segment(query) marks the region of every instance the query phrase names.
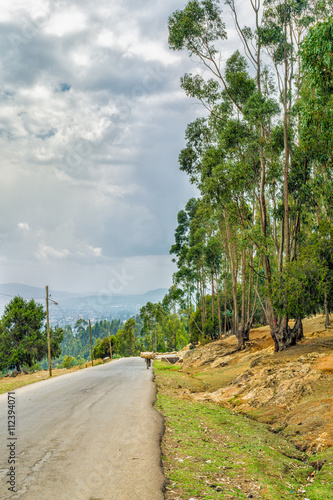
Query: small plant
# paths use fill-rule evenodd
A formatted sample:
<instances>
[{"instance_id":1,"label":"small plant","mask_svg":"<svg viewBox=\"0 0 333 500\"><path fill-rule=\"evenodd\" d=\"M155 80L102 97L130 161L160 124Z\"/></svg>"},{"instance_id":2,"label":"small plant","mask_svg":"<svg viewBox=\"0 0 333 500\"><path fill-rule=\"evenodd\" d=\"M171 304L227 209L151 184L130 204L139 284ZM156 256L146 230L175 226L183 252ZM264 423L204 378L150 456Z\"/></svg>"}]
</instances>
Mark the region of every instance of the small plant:
<instances>
[{"instance_id":1,"label":"small plant","mask_svg":"<svg viewBox=\"0 0 333 500\"><path fill-rule=\"evenodd\" d=\"M94 361L94 366L97 366L103 364L103 360L100 358L95 360Z\"/></svg>"},{"instance_id":2,"label":"small plant","mask_svg":"<svg viewBox=\"0 0 333 500\"><path fill-rule=\"evenodd\" d=\"M39 363L35 363L28 369L29 373L34 373L36 371L40 371L41 369L41 367Z\"/></svg>"},{"instance_id":3,"label":"small plant","mask_svg":"<svg viewBox=\"0 0 333 500\"><path fill-rule=\"evenodd\" d=\"M82 356L78 355L77 360L76 359L77 364L81 369L82 367L86 361Z\"/></svg>"},{"instance_id":4,"label":"small plant","mask_svg":"<svg viewBox=\"0 0 333 500\"><path fill-rule=\"evenodd\" d=\"M62 365L62 367L67 369L72 367L76 365L76 361L75 357L71 356L65 356Z\"/></svg>"}]
</instances>

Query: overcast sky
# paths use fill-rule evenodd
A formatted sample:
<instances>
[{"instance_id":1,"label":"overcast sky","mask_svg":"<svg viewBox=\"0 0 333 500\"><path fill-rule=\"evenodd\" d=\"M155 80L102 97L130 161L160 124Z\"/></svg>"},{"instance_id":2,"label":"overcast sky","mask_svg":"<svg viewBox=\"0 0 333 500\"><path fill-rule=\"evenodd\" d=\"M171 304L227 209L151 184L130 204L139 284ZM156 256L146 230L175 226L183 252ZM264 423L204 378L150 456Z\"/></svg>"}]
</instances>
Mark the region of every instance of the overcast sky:
<instances>
[{"instance_id":1,"label":"overcast sky","mask_svg":"<svg viewBox=\"0 0 333 500\"><path fill-rule=\"evenodd\" d=\"M179 85L180 75L195 68L186 55L169 51L167 41L167 19L177 9L182 9L186 2L179 0L98 0L13 0L2 3L0 11L0 144L1 158L0 283L17 282L59 290L119 293L136 293L171 285L173 266L168 252L173 242L177 213L194 193L185 174L179 171L177 159L184 142L184 132L187 124L203 113L200 106L185 96Z\"/></svg>"}]
</instances>

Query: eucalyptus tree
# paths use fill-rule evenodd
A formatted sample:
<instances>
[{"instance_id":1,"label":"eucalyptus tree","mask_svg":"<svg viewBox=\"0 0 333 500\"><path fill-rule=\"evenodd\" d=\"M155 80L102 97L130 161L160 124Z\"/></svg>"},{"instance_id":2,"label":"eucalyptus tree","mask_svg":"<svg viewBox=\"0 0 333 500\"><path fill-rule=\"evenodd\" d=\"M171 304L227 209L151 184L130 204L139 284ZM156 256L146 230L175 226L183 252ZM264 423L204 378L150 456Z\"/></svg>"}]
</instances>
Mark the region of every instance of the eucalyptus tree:
<instances>
[{"instance_id":1,"label":"eucalyptus tree","mask_svg":"<svg viewBox=\"0 0 333 500\"><path fill-rule=\"evenodd\" d=\"M164 348L163 331L161 326L165 311L163 306L161 302L155 303L148 302L147 304L140 309L140 317L142 321L142 328L140 333L143 338L146 348L155 352L158 350L158 346Z\"/></svg>"},{"instance_id":2,"label":"eucalyptus tree","mask_svg":"<svg viewBox=\"0 0 333 500\"><path fill-rule=\"evenodd\" d=\"M220 340L222 337L221 307L220 295L219 276L221 268L222 262L221 244L215 235L208 240L205 250L205 256L207 267L211 270L212 276L212 322L214 327L215 321L215 299L214 280L216 284L217 305L219 336Z\"/></svg>"},{"instance_id":3,"label":"eucalyptus tree","mask_svg":"<svg viewBox=\"0 0 333 500\"><path fill-rule=\"evenodd\" d=\"M196 299L201 303L203 295L203 282L202 266L200 266L200 254L202 253L200 249L200 234L196 233L196 229L202 225L202 221L194 223L196 219L199 206L199 201L192 197L187 203L185 209L180 211L177 215L178 225L175 232L175 242L170 249L170 253L175 256L173 260L176 264L178 269L174 274L174 283L182 287L186 295L186 308L188 312L188 318L192 310L192 296L197 289Z\"/></svg>"},{"instance_id":4,"label":"eucalyptus tree","mask_svg":"<svg viewBox=\"0 0 333 500\"><path fill-rule=\"evenodd\" d=\"M140 309L140 316L142 323L141 336L144 337L144 342L147 349L154 351L154 331L155 319L154 315L155 311L154 304L150 302L146 302L148 303ZM156 346L156 341L155 344Z\"/></svg>"},{"instance_id":5,"label":"eucalyptus tree","mask_svg":"<svg viewBox=\"0 0 333 500\"><path fill-rule=\"evenodd\" d=\"M304 76L301 94L300 107L300 135L303 147L306 153L309 165L312 169L312 181L309 186L312 190L312 194L315 199L317 225L319 225L319 217L324 217L331 220L333 215L333 192L332 188L333 174L333 141L332 132L333 110L333 16L319 23L311 29L308 35L303 42L301 52Z\"/></svg>"},{"instance_id":6,"label":"eucalyptus tree","mask_svg":"<svg viewBox=\"0 0 333 500\"><path fill-rule=\"evenodd\" d=\"M309 248L315 248L315 252L326 272L323 302L326 319L325 325L330 326L329 312L332 308L331 298L332 294L332 241L333 191L332 187L333 177L333 139L332 132L333 110L333 6L331 5L330 17L324 20L320 19L311 29L301 46L301 54L304 77L302 84L300 104L300 136L312 175L308 187L308 199L312 199L312 206L315 210L316 226L310 237ZM330 6L325 6L327 15Z\"/></svg>"},{"instance_id":7,"label":"eucalyptus tree","mask_svg":"<svg viewBox=\"0 0 333 500\"><path fill-rule=\"evenodd\" d=\"M170 288L167 293L164 297L162 301L162 305L167 321L164 321L165 326L164 331L168 340L168 345L171 345L170 333L173 340L173 346L176 351L177 349L177 343L179 326L178 324L179 318L177 312L177 305L185 309L186 309L186 300L184 300L185 292L180 288L173 284ZM189 311L187 311L188 317L189 315Z\"/></svg>"},{"instance_id":8,"label":"eucalyptus tree","mask_svg":"<svg viewBox=\"0 0 333 500\"><path fill-rule=\"evenodd\" d=\"M237 52L226 62L224 70L220 69L223 51L217 48L227 39L227 32L217 0L190 0L183 10L176 11L169 19L169 45L172 50L187 50L189 55L204 65L211 78L206 79L201 75L185 74L180 83L188 96L198 99L208 111L208 118L202 118L189 125L186 131L187 146L180 154L180 168L189 174L190 179L221 213L220 232L225 238L233 282L234 314L234 331L241 337L246 338L245 307L246 276L248 281L247 319L250 315L253 279L252 266L254 257L263 264L266 284L266 310L277 352L293 344L301 335L301 317L292 330L288 325L290 310L287 303L290 297L285 293L285 308L275 307L271 301L276 283L273 279L274 272L283 273L283 268L298 257L302 235L302 226L308 222L306 213L309 203L304 203L311 178L307 155L301 142L298 109L303 76L300 61L299 47L311 26L327 12L325 2L302 0L268 0L262 4L259 0L250 0L249 7L253 14L252 27L241 26L235 0L225 1L233 16L236 28L244 49L244 56ZM240 334L238 328L237 287L240 257L241 262L242 290L242 316Z\"/></svg>"},{"instance_id":9,"label":"eucalyptus tree","mask_svg":"<svg viewBox=\"0 0 333 500\"><path fill-rule=\"evenodd\" d=\"M238 218L240 223L246 222L243 209L238 206L246 204L249 193L253 196L254 186L259 186L258 200L260 205L261 227L265 241L267 230L267 213L265 195L265 186L266 178L262 142L262 122L268 121L277 110L276 104L261 91L261 75L260 48L258 44L253 54L250 29L240 33L251 61L256 69L256 75L254 79L248 75L246 59L237 52L227 61L225 71L222 73L219 63L220 55L212 44L226 39L226 31L217 2L211 1L204 2L192 1L181 11L177 11L169 20L169 43L171 48L175 50L187 49L191 56L196 56L211 72L212 78L206 81L200 76L185 75L182 80L182 86L189 96L198 98L210 112L212 128L206 122L198 120L187 128L188 146L180 155L181 168L189 173L191 181L197 183L198 187L210 195L214 193L216 202L223 206L222 212L226 231L226 236L233 280L234 312L234 331L238 332L237 289L237 251L232 243L230 215L231 205L235 207L234 213L239 212ZM271 273L267 249L264 255L268 279ZM255 146L249 155L243 153L251 143ZM238 182L230 181L229 171L232 170ZM246 144L244 150L239 146L243 138ZM227 2L235 13L234 2ZM258 10L255 5L255 16L258 23ZM246 187L241 194L241 183ZM257 119L258 124L250 123Z\"/></svg>"},{"instance_id":10,"label":"eucalyptus tree","mask_svg":"<svg viewBox=\"0 0 333 500\"><path fill-rule=\"evenodd\" d=\"M130 356L137 355L140 349L140 345L138 340L136 337L136 330L137 332L136 322L134 318L129 318L125 323L117 332L115 342L116 345L118 345L119 354L125 356Z\"/></svg>"},{"instance_id":11,"label":"eucalyptus tree","mask_svg":"<svg viewBox=\"0 0 333 500\"><path fill-rule=\"evenodd\" d=\"M283 217L281 227L281 247L284 252L284 265L296 260L300 254L302 241L304 241L304 231L311 220L309 216L317 204L315 193L318 189L321 174L312 161L315 148L311 148L309 137L314 141L313 127L309 127L305 131L300 108L305 106L309 110L309 100L304 101L305 90L307 77L301 57L300 47L308 36L310 28L333 8L328 2L316 1L274 0L266 2L261 26L259 32L260 40L275 68L280 100L282 104L283 146L280 159L283 178L283 186L281 198L283 202ZM289 312L282 316L276 311L278 322L277 326L272 332L276 350L293 345L302 335L301 319L299 315L293 330L288 327L288 318L297 316L296 310L292 314L287 304L293 302L292 292L286 288L285 298L286 302L284 310ZM320 148L320 154L323 154L323 137L320 132L317 143ZM283 274L282 253L280 253L278 272ZM311 46L315 40L311 40Z\"/></svg>"},{"instance_id":12,"label":"eucalyptus tree","mask_svg":"<svg viewBox=\"0 0 333 500\"><path fill-rule=\"evenodd\" d=\"M233 332L239 337L239 345L243 346L249 334L249 325L245 325L245 283L246 255L253 255L253 240L255 236L253 229L253 213L256 200L255 194L259 181L259 157L256 143L257 137L245 119L240 117L228 94L222 92L218 108L210 120L200 119L189 125L186 132L187 143L179 158L180 168L190 175L191 182L196 184L202 194L202 206L210 206L211 213L217 214L217 226L226 243L221 242L220 252L227 251L231 269L233 302ZM229 93L240 107L254 94L255 82L247 73L247 65L244 58L237 52L226 62L225 80L229 87ZM239 263L240 259L242 263L243 296L241 328L239 329L237 287L238 289ZM240 241L245 239L244 234L247 230L249 235L247 239L249 248L244 246L240 257L239 252ZM253 113L250 102L244 112L249 116ZM251 288L252 274L248 284ZM260 243L256 241L258 248Z\"/></svg>"}]
</instances>

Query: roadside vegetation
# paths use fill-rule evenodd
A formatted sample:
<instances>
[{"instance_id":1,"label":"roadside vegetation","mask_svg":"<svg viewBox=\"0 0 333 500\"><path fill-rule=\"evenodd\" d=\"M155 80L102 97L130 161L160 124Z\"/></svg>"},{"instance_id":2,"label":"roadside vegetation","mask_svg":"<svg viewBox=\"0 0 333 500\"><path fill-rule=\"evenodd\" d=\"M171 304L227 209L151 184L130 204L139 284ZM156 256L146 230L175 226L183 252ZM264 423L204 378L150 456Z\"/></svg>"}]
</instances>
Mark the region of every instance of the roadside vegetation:
<instances>
[{"instance_id":1,"label":"roadside vegetation","mask_svg":"<svg viewBox=\"0 0 333 500\"><path fill-rule=\"evenodd\" d=\"M181 349L190 341L186 327L186 320L171 310L172 303L165 299L162 304L153 304L149 302L142 309L139 316L129 318L125 323L115 318L111 321L101 320L91 324L85 318L80 318L75 324L74 329L69 325L63 328L55 327L50 329L52 367L56 369L69 369L75 367L81 368L91 361L91 355L94 360L109 358L114 359L125 357L138 356L143 351L155 351L166 352L174 348ZM48 369L46 320L46 313L43 306L33 300L27 300L17 296L12 299L6 307L0 322L0 377L15 376L22 373L31 374L36 371Z\"/></svg>"},{"instance_id":2,"label":"roadside vegetation","mask_svg":"<svg viewBox=\"0 0 333 500\"><path fill-rule=\"evenodd\" d=\"M299 449L291 437L282 433L283 425L279 430L268 424L256 421L253 415L251 419L244 411L239 411L235 399L228 409L221 404L195 401L192 396L201 391L217 390L219 375L223 379L223 368L219 370L220 374L206 366L195 373L176 365L155 361L154 368L158 388L157 409L164 415L166 428L162 443L162 454L164 470L167 478L166 500L193 499L197 500L221 498L231 500L248 498L274 500L290 498L297 499L324 500L333 498L333 447L326 448L317 453L313 452L307 453ZM305 417L300 414L299 420Z\"/></svg>"}]
</instances>

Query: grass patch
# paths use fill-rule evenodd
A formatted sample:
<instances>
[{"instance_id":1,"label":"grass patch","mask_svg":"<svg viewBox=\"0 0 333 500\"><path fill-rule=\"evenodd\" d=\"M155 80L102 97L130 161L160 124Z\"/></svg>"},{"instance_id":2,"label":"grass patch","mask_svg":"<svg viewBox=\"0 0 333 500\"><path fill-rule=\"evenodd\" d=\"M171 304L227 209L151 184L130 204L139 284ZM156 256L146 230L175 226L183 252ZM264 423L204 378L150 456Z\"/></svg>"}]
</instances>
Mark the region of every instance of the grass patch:
<instances>
[{"instance_id":1,"label":"grass patch","mask_svg":"<svg viewBox=\"0 0 333 500\"><path fill-rule=\"evenodd\" d=\"M179 366L165 365L161 362L154 362L154 368L159 391L156 407L165 416L166 430L162 444L163 462L168 481L166 499L173 500L193 498L197 500L206 499L244 499L249 498L270 500L289 499L316 500L333 499L332 486L332 449L310 459L280 434L272 434L266 426L222 407L209 403L199 403L177 397L176 384L187 382L186 375L179 371ZM316 471L307 463L321 458L328 460L320 471Z\"/></svg>"},{"instance_id":2,"label":"grass patch","mask_svg":"<svg viewBox=\"0 0 333 500\"><path fill-rule=\"evenodd\" d=\"M19 375L15 378L7 377L0 379L0 394L6 393L27 385L45 380L49 378L49 370L42 370L35 373L24 375ZM78 370L80 368L77 366L69 369L56 369L52 370L53 377L55 377Z\"/></svg>"},{"instance_id":3,"label":"grass patch","mask_svg":"<svg viewBox=\"0 0 333 500\"><path fill-rule=\"evenodd\" d=\"M333 448L330 448L319 454L314 458L312 457L308 461L323 459L321 460L326 460L325 464L321 470L317 472L314 476L309 478L307 492L307 496L309 499L324 500L333 498Z\"/></svg>"}]
</instances>

